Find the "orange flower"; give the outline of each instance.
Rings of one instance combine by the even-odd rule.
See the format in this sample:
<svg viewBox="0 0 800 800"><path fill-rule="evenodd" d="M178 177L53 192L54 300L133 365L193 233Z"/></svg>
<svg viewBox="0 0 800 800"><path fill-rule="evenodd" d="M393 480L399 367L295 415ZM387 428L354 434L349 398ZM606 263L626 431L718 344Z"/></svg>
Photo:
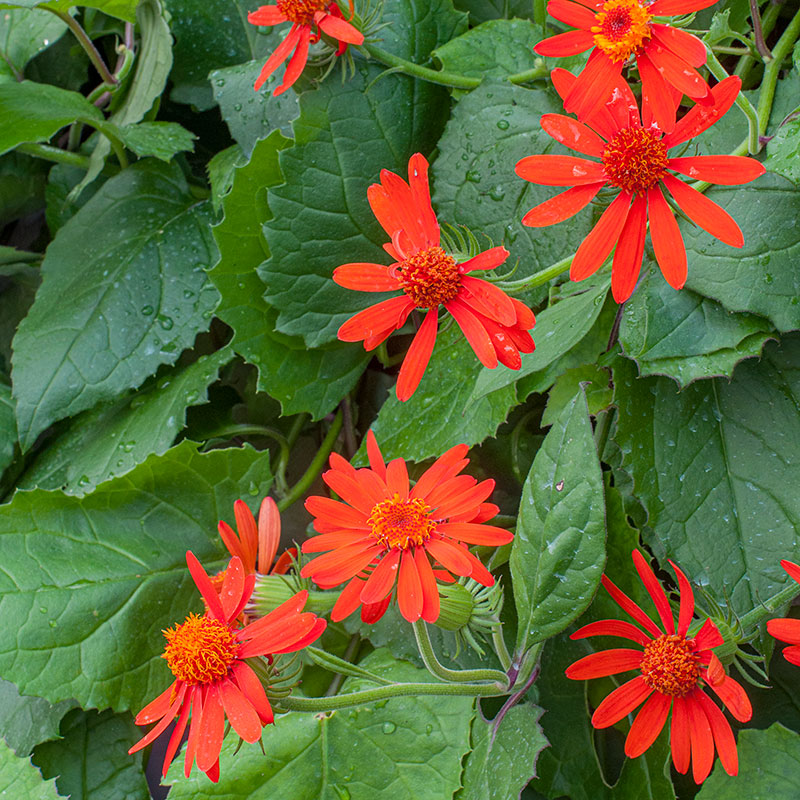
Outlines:
<svg viewBox="0 0 800 800"><path fill-rule="evenodd" d="M233 557L226 570L222 591L218 594L193 552L187 552L187 565L208 609L204 615L190 614L183 623L163 632L168 642L163 656L176 679L171 686L138 714L135 721L137 725L158 724L128 751L133 753L149 745L178 717L167 747L163 767L165 776L179 746L191 714L191 722L185 758L185 771L188 778L193 762L215 783L219 778L219 757L226 717L237 734L250 743L259 740L263 726L273 722L273 713L261 682L246 660L298 651L320 637L327 623L311 613L301 613L309 593L299 592L268 615L241 628L236 622L252 593L255 575L246 573L240 557Z"/></svg>
<svg viewBox="0 0 800 800"><path fill-rule="evenodd" d="M795 665L800 666L800 619L786 618L780 618L767 621L767 629L770 635L776 639L790 644L791 646L784 648L782 652L785 659ZM800 583L800 566L787 560L781 560L781 565L794 581Z"/></svg>
<svg viewBox="0 0 800 800"><path fill-rule="evenodd" d="M248 575L258 572L262 574L285 574L291 566L293 556L296 556L296 548L289 548L273 564L281 538L281 525L278 507L272 498L267 497L263 500L259 511L258 524L246 503L241 500L234 501L234 513L239 535L224 521L219 522L218 529L223 542L231 555L239 557ZM225 574L221 572L214 580Z"/></svg>
<svg viewBox="0 0 800 800"><path fill-rule="evenodd" d="M370 263L349 263L337 267L333 274L334 281L344 287L360 291L382 292L400 290L402 294L366 309L345 322L338 331L338 339L345 341L364 341L365 350L374 349L403 325L414 308L429 309L412 342L399 374L396 390L398 399L404 402L413 395L429 361L437 336L439 306L443 306L455 319L481 363L492 369L500 362L513 369L521 368L520 352L533 352L534 344L528 330L535 325L534 315L526 306L487 281L474 277L469 273L496 268L508 258L508 251L503 247L494 247L460 264L440 247L440 228L431 205L427 160L418 152L409 159L409 183L387 169L381 172L381 183L369 186L368 199L375 216L392 241L383 247L396 262L388 266Z"/></svg>
<svg viewBox="0 0 800 800"><path fill-rule="evenodd" d="M695 68L706 64L706 46L693 35L669 25L653 22L654 18L681 15L703 9L713 4L716 0L623 0L550 0L547 8L551 16L579 29L545 39L534 47L535 52L544 56L570 56L592 49L586 65L565 99L565 109L583 119L595 112L609 99L620 78L622 69L632 55L635 59L642 85L642 94L652 108L654 117L662 131L669 132L675 127L675 109L671 99L673 89L680 95L684 94L702 103L706 101L710 90L705 81Z"/></svg>
<svg viewBox="0 0 800 800"><path fill-rule="evenodd" d="M435 622L441 612L436 578L452 581L451 574L470 577L485 586L494 585L494 579L479 559L470 552L466 544L498 546L512 541L512 532L482 523L497 515L497 506L484 502L494 489L494 480L481 481L459 473L468 464L466 444L452 447L421 475L411 488L405 461L398 458L385 465L373 432L367 434L368 469L356 469L334 452L330 458L331 469L322 476L327 484L344 502L317 496L309 497L304 506L315 517L314 528L321 534L302 544L303 553L330 551L305 564L300 576L312 578L320 587L327 589L348 581L333 609L331 619L338 622L363 604L362 619L366 622L378 621L388 607L396 582L399 610L406 620ZM430 558L444 567L434 570Z"/></svg>
<svg viewBox="0 0 800 800"><path fill-rule="evenodd" d="M694 782L701 784L712 770L715 746L723 767L729 775L737 775L738 757L732 730L721 710L703 691L701 681L717 695L737 720L746 723L752 716L751 704L742 687L727 674L712 650L725 641L713 621L707 618L694 637L686 637L694 612L693 591L684 573L670 561L678 579L680 594L679 620L676 628L668 598L649 565L639 551L633 551L633 559L639 576L654 604L663 628L659 628L643 610L604 575L601 580L611 596L640 627L621 620L604 620L588 624L571 635L572 639L603 635L627 638L642 646L643 650L615 649L594 653L579 660L566 669L567 678L579 680L603 677L638 669L639 674L616 689L602 701L591 718L595 729L612 726L644 703L632 724L625 743L625 754L633 759L645 752L661 732L671 708L672 716L670 737L673 763L678 771L685 774L692 762Z"/></svg>
<svg viewBox="0 0 800 800"><path fill-rule="evenodd" d="M670 157L668 151L706 130L727 112L735 100L742 82L738 77L729 77L713 87L711 105L695 105L665 137L654 125L649 108L645 103L641 120L635 98L624 81L618 85L613 99L584 123L559 114L543 114L540 124L550 136L573 150L600 159L593 161L572 156L534 155L523 158L516 165L517 176L540 185L573 187L528 211L522 221L526 226L539 227L561 222L582 210L607 185L621 190L579 247L571 264L570 276L573 281L583 280L600 268L616 244L612 267L612 291L615 301L622 303L632 294L641 268L648 220L656 260L669 285L680 290L687 277L687 255L678 225L663 192L667 191L687 217L712 235L731 246L743 247L744 238L737 224L721 207L670 173L668 169L695 179L723 185L735 185L751 181L765 173L763 165L751 158L724 155L712 156ZM563 98L577 79L565 70L553 70L552 79Z"/></svg>
<svg viewBox="0 0 800 800"><path fill-rule="evenodd" d="M270 75L289 57L289 53L294 50L285 72L283 82L273 92L274 96L280 95L295 83L306 65L310 44L320 40L320 31L340 42L336 55L341 55L349 44L361 45L365 38L354 26L344 20L338 4L335 0L277 0L277 5L265 5L248 14L248 22L261 26L272 26L291 21L292 26L287 36L265 63L254 85L256 91L260 89Z"/></svg>

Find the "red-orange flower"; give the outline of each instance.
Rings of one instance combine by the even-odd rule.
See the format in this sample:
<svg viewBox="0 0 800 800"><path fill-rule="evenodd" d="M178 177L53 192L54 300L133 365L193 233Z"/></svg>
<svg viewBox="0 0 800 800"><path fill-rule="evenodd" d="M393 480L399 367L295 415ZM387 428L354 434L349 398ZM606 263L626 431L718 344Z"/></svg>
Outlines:
<svg viewBox="0 0 800 800"><path fill-rule="evenodd" d="M670 100L670 87L703 103L711 90L695 68L706 64L706 46L693 35L669 25L653 22L654 18L686 14L712 5L716 0L595 0L549 0L548 11L551 16L578 29L551 37L537 44L533 50L542 56L570 56L592 49L587 63L565 99L565 109L583 119L589 116L607 102L620 79L622 68L632 55L635 59L642 85L642 93L653 109L654 117L662 131L670 132L675 124L675 109Z"/></svg>
<svg viewBox="0 0 800 800"><path fill-rule="evenodd" d="M612 726L644 703L632 724L625 743L625 754L632 758L643 754L659 735L672 708L670 738L673 763L678 771L685 774L692 762L695 783L703 782L713 767L715 746L723 767L729 775L737 775L738 757L732 730L721 710L703 691L703 684L714 692L738 721L747 722L752 716L751 704L742 687L727 674L712 650L724 641L714 622L708 618L693 637L686 637L694 612L693 591L684 573L670 561L678 579L680 594L679 619L676 627L669 600L648 563L638 551L633 551L633 558L638 574L656 608L663 630L632 600L604 575L602 581L611 596L640 627L621 620L603 620L588 624L571 635L572 640L599 635L627 638L644 649L613 649L595 653L578 660L565 671L568 678L579 680L603 677L638 669L639 674L616 689L602 701L593 714L592 723L596 729Z"/></svg>
<svg viewBox="0 0 800 800"><path fill-rule="evenodd" d="M257 523L247 504L241 500L234 501L234 512L238 534L224 521L219 522L218 529L223 542L231 555L239 557L248 575L258 572L262 574L285 574L291 566L293 556L297 556L295 547L288 549L275 561L281 535L281 525L278 507L272 498L267 497L262 502Z"/></svg>
<svg viewBox="0 0 800 800"><path fill-rule="evenodd" d="M485 502L494 489L494 480L479 481L467 475L458 475L468 463L466 445L455 446L442 455L411 487L405 461L398 458L386 465L372 431L367 434L368 469L356 469L335 452L330 458L331 469L322 475L326 483L344 502L317 496L308 497L306 508L315 517L314 528L321 534L302 544L303 553L329 551L304 565L300 576L312 578L320 587L328 589L348 581L330 615L334 622L346 618L362 604L362 620L373 623L384 614L396 585L399 611L411 623L421 618L432 624L441 612L436 577L452 580L451 574L470 577L485 586L492 586L495 580L478 558L469 551L467 544L498 546L512 541L512 532L482 523L496 516L498 506ZM431 559L443 568L434 570Z"/></svg>
<svg viewBox="0 0 800 800"><path fill-rule="evenodd" d="M164 776L177 751L191 715L191 723L185 757L185 771L188 778L193 762L213 781L219 780L219 757L226 717L237 734L250 743L259 740L263 726L273 722L273 714L263 686L246 659L294 652L314 642L326 628L326 622L311 613L301 613L309 594L304 591L298 593L269 614L241 628L237 621L253 590L255 576L245 572L241 559L233 556L226 570L222 591L218 594L208 576L192 552L186 552L189 569L208 609L204 615L190 614L183 623L163 632L167 640L164 657L175 678L171 686L138 714L135 721L137 725L157 723L129 752L133 753L149 745L178 717L167 747L163 767Z"/></svg>
<svg viewBox="0 0 800 800"><path fill-rule="evenodd" d="M784 648L782 652L787 661L800 667L800 619L787 618L771 619L767 623L767 629L770 635L776 639L790 644L791 646ZM800 583L800 566L787 560L781 560L781 565L794 581Z"/></svg>
<svg viewBox="0 0 800 800"><path fill-rule="evenodd" d="M455 319L481 363L492 369L500 362L513 369L521 368L520 352L533 352L534 344L528 331L535 325L534 315L526 306L487 281L474 277L469 273L496 268L506 260L509 252L503 247L494 247L460 264L440 246L440 228L431 205L427 160L419 152L409 159L409 183L387 169L381 172L380 183L369 186L368 199L375 216L392 241L383 247L395 262L389 266L370 263L349 263L336 267L333 280L343 287L361 291L384 292L400 289L401 295L374 305L355 315L340 327L337 337L344 341L364 341L365 350L372 350L403 325L414 308L429 309L412 342L399 373L396 390L398 399L405 402L414 393L429 361L437 336L439 307L443 306Z"/></svg>
<svg viewBox="0 0 800 800"><path fill-rule="evenodd" d="M564 115L544 114L540 124L555 140L580 153L596 157L598 161L562 155L535 155L523 158L515 165L518 176L541 185L574 187L531 209L522 219L524 225L538 227L561 222L582 210L607 185L621 190L578 249L571 265L570 278L576 281L589 277L600 267L616 244L612 268L612 293L618 303L630 297L641 269L648 220L655 257L667 282L677 290L684 285L687 274L687 256L679 228L664 194L665 189L690 219L713 236L734 247L743 247L743 234L734 220L718 205L667 171L672 170L688 177L723 185L747 183L765 173L764 166L752 158L723 155L713 156L670 157L668 151L706 130L730 109L742 84L738 77L729 77L713 87L711 105L695 105L678 123L672 132L664 136L653 124L648 104L643 105L643 125L635 98L624 81L617 86L612 100L584 124ZM576 78L563 70L553 70L553 83L563 98Z"/></svg>
<svg viewBox="0 0 800 800"><path fill-rule="evenodd" d="M276 5L265 5L248 14L248 22L261 26L271 26L291 21L292 25L287 36L267 60L255 83L254 89L258 91L271 74L288 58L290 53L294 50L286 69L283 81L272 94L280 95L295 83L306 65L310 44L319 40L320 31L337 40L340 44L336 55L341 55L349 44L362 45L364 38L360 31L344 19L338 4L335 0L277 0Z"/></svg>

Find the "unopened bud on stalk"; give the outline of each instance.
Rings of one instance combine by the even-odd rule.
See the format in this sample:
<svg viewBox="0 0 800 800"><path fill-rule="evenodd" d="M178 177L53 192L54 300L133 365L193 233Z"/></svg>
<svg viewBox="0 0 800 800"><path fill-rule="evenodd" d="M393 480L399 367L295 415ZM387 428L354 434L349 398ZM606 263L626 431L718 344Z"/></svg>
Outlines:
<svg viewBox="0 0 800 800"><path fill-rule="evenodd" d="M298 574L291 573L283 575L272 575L257 574L253 593L245 610L248 617L252 619L256 619L264 616L295 595L298 591L305 590L309 592L308 599L304 610L313 612L318 615L324 615L331 611L338 597L338 592L314 590L309 589L310 581L300 578Z"/></svg>
<svg viewBox="0 0 800 800"><path fill-rule="evenodd" d="M492 628L499 624L499 617L503 602L503 592L499 581L490 587L485 587L473 580L461 578L457 583L439 585L440 615L434 624L438 627L455 633L457 646L456 656L465 640L480 656L485 653L479 641L487 641L491 636Z"/></svg>

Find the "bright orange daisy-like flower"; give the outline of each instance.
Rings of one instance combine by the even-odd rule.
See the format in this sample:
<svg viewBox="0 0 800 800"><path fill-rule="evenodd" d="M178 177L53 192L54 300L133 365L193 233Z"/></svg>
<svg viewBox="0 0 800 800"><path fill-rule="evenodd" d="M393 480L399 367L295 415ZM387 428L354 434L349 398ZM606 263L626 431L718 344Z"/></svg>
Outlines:
<svg viewBox="0 0 800 800"><path fill-rule="evenodd" d="M521 367L520 352L533 352L535 343L528 332L535 324L534 313L519 301L506 295L500 288L470 273L496 268L508 258L508 251L503 247L494 247L460 264L440 246L440 228L431 205L427 160L418 152L409 159L409 183L392 172L383 169L380 183L369 186L368 200L377 219L392 241L383 247L396 262L388 266L370 263L350 263L337 267L333 274L334 281L344 287L360 291L382 292L400 290L402 294L368 308L351 318L340 327L337 338L344 341L363 341L366 350L374 349L402 326L415 308L428 310L412 342L399 373L396 390L398 399L405 402L414 393L429 361L437 335L439 306L444 307L455 319L481 363L492 369L500 362L514 370Z"/></svg>
<svg viewBox="0 0 800 800"><path fill-rule="evenodd" d="M460 473L468 463L466 444L453 447L442 456L411 486L405 461L399 458L385 464L372 431L367 434L368 469L357 469L335 453L330 458L331 469L322 475L326 483L344 502L317 496L308 497L306 508L315 517L314 527L320 534L301 545L304 553L329 551L304 565L300 576L312 578L324 590L348 582L332 610L331 619L338 622L362 605L362 620L374 623L385 613L396 585L399 609L405 620L435 622L441 613L437 578L452 582L451 574L470 577L484 586L494 585L494 578L478 558L468 550L468 544L498 546L512 541L512 532L483 523L497 515L498 507L485 501L494 489L494 480L479 481Z"/></svg>
<svg viewBox="0 0 800 800"><path fill-rule="evenodd" d="M548 134L569 148L598 159L594 161L572 156L536 155L523 158L516 164L516 173L526 180L540 185L573 187L527 212L522 221L526 226L539 227L561 222L582 210L606 185L621 190L578 249L571 265L570 278L576 281L589 277L602 265L616 244L612 268L612 292L617 303L627 300L635 286L642 263L648 221L656 260L669 285L679 290L687 278L687 253L677 223L664 194L665 189L688 217L707 232L731 246L743 247L743 232L725 210L686 183L671 174L671 170L695 179L723 185L737 185L753 180L766 172L762 164L751 158L725 155L713 156L670 157L669 151L710 127L730 109L742 84L738 77L729 77L713 87L711 105L695 105L678 123L671 133L664 135L653 124L648 104L643 105L644 125L635 99L626 83L618 84L612 100L584 124L564 115L544 114L540 123ZM552 76L557 90L563 97L577 79L565 70L554 70Z"/></svg>
<svg viewBox="0 0 800 800"><path fill-rule="evenodd" d="M238 619L253 590L255 575L246 573L240 557L232 558L226 570L222 589L219 594L193 553L186 552L189 569L208 609L204 615L190 614L183 623L163 632L168 642L163 656L176 679L170 687L141 711L135 719L136 725L157 724L128 752L133 753L149 745L177 718L177 722L169 740L163 765L165 775L177 751L191 715L191 722L185 757L185 771L188 778L193 762L213 781L219 780L219 756L224 734L226 716L237 735L249 743L259 740L263 726L273 722L273 713L263 686L246 659L294 652L316 641L326 627L326 622L311 613L301 613L308 597L308 592L299 592L272 612L244 627L239 626Z"/></svg>
<svg viewBox="0 0 800 800"><path fill-rule="evenodd" d="M713 621L708 618L693 637L687 636L694 612L694 596L688 580L682 571L671 562L678 579L680 600L677 628L668 598L648 563L638 551L633 551L633 558L638 574L656 608L663 630L632 600L604 575L602 581L609 594L640 627L621 620L603 620L588 624L571 635L572 640L601 635L626 638L642 646L644 650L620 648L594 653L577 661L566 670L567 677L577 680L596 678L636 670L640 673L616 689L598 705L591 719L595 728L611 727L644 703L632 724L625 743L625 754L632 758L643 754L659 735L672 708L670 737L672 757L676 769L685 775L691 762L695 783L703 782L713 767L715 746L723 767L730 776L738 772L738 755L731 727L720 709L703 690L703 684L714 692L738 721L745 722L752 717L752 706L742 687L726 673L711 649L723 644L723 638Z"/></svg>
<svg viewBox="0 0 800 800"><path fill-rule="evenodd" d="M273 26L289 21L293 23L288 35L267 60L255 83L254 90L259 90L273 72L288 58L290 53L294 50L286 69L283 81L272 94L276 96L282 94L295 83L306 65L310 44L319 40L320 31L337 40L340 44L336 55L341 55L349 44L362 45L364 38L360 31L344 19L338 3L333 0L277 0L276 5L265 5L248 14L248 22L261 26Z"/></svg>
<svg viewBox="0 0 800 800"><path fill-rule="evenodd" d="M551 16L578 29L551 37L537 44L534 49L540 55L557 57L570 56L592 49L587 63L565 99L565 109L583 119L590 115L609 99L620 78L622 68L631 56L635 58L641 80L643 96L651 103L655 119L662 131L671 131L675 123L675 110L670 101L670 87L703 103L711 90L695 68L706 64L706 46L694 36L670 25L655 22L653 18L680 15L700 10L714 4L715 0L592 0L549 0L548 11Z"/></svg>
<svg viewBox="0 0 800 800"><path fill-rule="evenodd" d="M800 667L800 619L781 618L767 621L767 629L770 635L776 639L790 644L791 646L784 648L782 652L787 661ZM781 560L781 565L794 581L800 583L800 566L787 560Z"/></svg>

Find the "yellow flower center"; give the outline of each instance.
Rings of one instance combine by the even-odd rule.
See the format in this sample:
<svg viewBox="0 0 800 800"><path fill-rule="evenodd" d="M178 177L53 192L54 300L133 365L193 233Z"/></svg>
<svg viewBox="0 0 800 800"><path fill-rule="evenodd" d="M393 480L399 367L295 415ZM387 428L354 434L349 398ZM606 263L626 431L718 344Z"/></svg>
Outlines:
<svg viewBox="0 0 800 800"><path fill-rule="evenodd" d="M699 659L683 636L675 635L663 635L645 645L641 668L643 679L648 686L665 695L683 697L696 687L700 674Z"/></svg>
<svg viewBox="0 0 800 800"><path fill-rule="evenodd" d="M163 656L174 676L187 684L211 683L226 676L230 666L235 660L238 647L229 628L222 623L204 616L190 614L183 623L164 631L167 642Z"/></svg>
<svg viewBox="0 0 800 800"><path fill-rule="evenodd" d="M455 259L438 246L417 253L399 264L396 268L396 274L402 284L403 291L415 304L418 308L433 308L454 299L458 294L461 284L461 278Z"/></svg>
<svg viewBox="0 0 800 800"><path fill-rule="evenodd" d="M431 510L421 499L402 499L396 493L393 498L379 502L373 507L368 521L372 529L372 536L388 549L398 549L405 550L413 546L421 545L429 539L436 525L435 521L431 519Z"/></svg>
<svg viewBox="0 0 800 800"><path fill-rule="evenodd" d="M277 7L282 14L289 20L298 24L311 24L315 13L324 10L328 4L329 0L277 0Z"/></svg>
<svg viewBox="0 0 800 800"><path fill-rule="evenodd" d="M610 183L630 193L643 192L653 186L664 176L668 164L667 149L654 132L637 127L632 127L620 130L607 145L602 157L605 173Z"/></svg>
<svg viewBox="0 0 800 800"><path fill-rule="evenodd" d="M600 11L595 16L596 25L591 28L596 46L615 62L626 60L631 54L636 52L651 37L650 24L651 15L639 0L607 0Z"/></svg>

